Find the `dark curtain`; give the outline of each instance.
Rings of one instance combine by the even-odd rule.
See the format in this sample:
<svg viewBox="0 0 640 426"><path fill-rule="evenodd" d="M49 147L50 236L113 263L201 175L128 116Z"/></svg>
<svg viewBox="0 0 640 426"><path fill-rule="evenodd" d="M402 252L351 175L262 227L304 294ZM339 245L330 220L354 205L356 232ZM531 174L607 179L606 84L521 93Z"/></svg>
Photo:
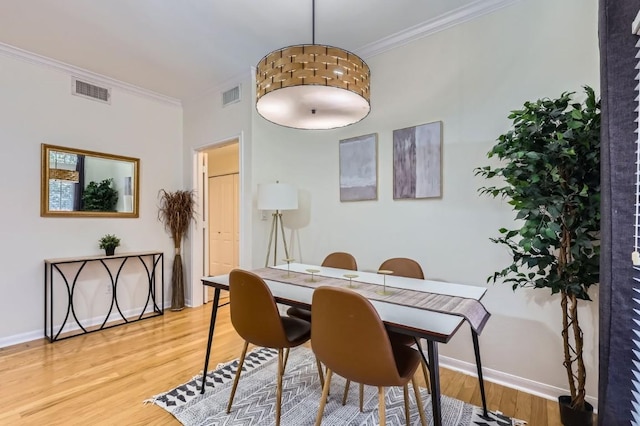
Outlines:
<svg viewBox="0 0 640 426"><path fill-rule="evenodd" d="M634 214L636 139L636 94L636 43L639 38L631 33L631 23L640 9L640 0L599 0L599 27L602 111L602 245L600 295L598 423L602 426L630 425L632 417L632 359L633 272L631 255L634 245Z"/></svg>
<svg viewBox="0 0 640 426"><path fill-rule="evenodd" d="M74 193L74 202L73 211L79 211L83 210L82 198L85 186L84 166L85 162L85 156L78 153L77 158L76 169L79 173L79 181L76 185Z"/></svg>

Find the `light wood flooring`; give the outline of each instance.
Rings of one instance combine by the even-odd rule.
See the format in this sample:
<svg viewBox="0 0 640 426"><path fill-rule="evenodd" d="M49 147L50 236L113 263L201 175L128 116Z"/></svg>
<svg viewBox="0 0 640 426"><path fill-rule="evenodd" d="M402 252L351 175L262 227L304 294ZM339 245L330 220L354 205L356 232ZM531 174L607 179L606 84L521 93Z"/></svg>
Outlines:
<svg viewBox="0 0 640 426"><path fill-rule="evenodd" d="M175 312L168 311L162 316L52 343L47 342L43 339L0 349L0 425L179 425L173 417L160 407L150 404L142 404L144 400L188 381L202 370L211 308L209 304L202 307ZM498 409L507 415L528 421L531 426L560 425L557 403L488 382L486 386L489 409ZM228 305L219 311L209 368L238 357L242 346L242 341L231 326ZM478 383L476 378L448 370L441 369L442 393L476 405L481 405ZM424 384L422 374L417 375Z"/></svg>

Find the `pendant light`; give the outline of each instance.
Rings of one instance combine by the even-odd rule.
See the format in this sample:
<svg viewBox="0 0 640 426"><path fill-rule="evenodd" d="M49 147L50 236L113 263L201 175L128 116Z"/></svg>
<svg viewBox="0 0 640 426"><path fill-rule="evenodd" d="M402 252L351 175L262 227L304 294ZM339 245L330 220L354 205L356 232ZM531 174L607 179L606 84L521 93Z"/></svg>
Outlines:
<svg viewBox="0 0 640 426"><path fill-rule="evenodd" d="M360 57L346 50L331 46L315 44L315 0L312 0L312 44L301 44L282 48L265 55L257 65L256 78L256 108L258 113L267 120L279 125L300 129L331 129L351 125L365 118L370 113L370 71L368 66Z"/></svg>

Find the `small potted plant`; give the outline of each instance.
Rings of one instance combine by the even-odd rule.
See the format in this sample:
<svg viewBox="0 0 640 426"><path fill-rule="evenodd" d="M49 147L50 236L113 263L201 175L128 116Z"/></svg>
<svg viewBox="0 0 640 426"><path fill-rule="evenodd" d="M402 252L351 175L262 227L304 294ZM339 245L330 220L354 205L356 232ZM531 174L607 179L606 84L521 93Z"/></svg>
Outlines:
<svg viewBox="0 0 640 426"><path fill-rule="evenodd" d="M99 248L104 249L107 256L114 256L115 248L120 245L120 239L113 234L105 234L99 241Z"/></svg>

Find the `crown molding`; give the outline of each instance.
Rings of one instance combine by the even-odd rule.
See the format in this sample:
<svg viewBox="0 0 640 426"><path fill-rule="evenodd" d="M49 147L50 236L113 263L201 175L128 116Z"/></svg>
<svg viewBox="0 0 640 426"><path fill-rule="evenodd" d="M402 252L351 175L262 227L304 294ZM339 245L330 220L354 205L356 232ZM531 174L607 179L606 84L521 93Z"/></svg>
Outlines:
<svg viewBox="0 0 640 426"><path fill-rule="evenodd" d="M0 42L0 54L9 57L30 63L54 69L68 74L73 77L77 77L81 79L86 79L96 83L118 88L131 93L147 98L169 104L175 106L181 106L181 100L163 95L125 82L90 71L50 58L34 53Z"/></svg>
<svg viewBox="0 0 640 426"><path fill-rule="evenodd" d="M470 4L441 15L436 18L408 28L404 30L364 46L354 51L355 53L363 58L369 58L387 51L449 28L462 23L511 5L521 0L478 0Z"/></svg>

